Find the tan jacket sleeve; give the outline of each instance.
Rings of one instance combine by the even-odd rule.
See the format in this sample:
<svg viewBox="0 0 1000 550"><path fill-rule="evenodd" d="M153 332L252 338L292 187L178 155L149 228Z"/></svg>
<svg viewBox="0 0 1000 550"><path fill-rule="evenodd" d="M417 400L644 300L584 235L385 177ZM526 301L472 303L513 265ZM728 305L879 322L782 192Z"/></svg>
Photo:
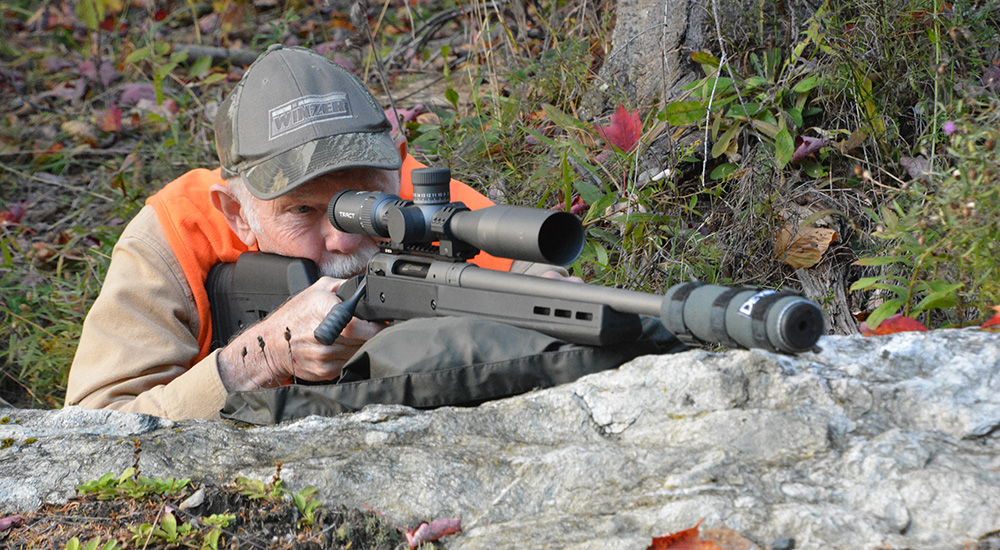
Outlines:
<svg viewBox="0 0 1000 550"><path fill-rule="evenodd" d="M198 354L199 318L192 293L151 207L146 206L128 225L112 253L112 260L101 291L85 320L80 342L69 375L66 404L144 413L177 420L192 418L217 418L226 397L226 391L218 374L216 352L196 364L191 364Z"/></svg>

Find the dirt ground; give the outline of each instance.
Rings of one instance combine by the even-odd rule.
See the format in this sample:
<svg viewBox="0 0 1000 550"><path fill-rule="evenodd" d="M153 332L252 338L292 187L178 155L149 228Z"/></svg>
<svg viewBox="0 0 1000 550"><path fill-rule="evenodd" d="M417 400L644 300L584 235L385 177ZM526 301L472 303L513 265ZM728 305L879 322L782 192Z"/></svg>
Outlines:
<svg viewBox="0 0 1000 550"><path fill-rule="evenodd" d="M72 499L66 504L45 505L38 511L22 515L15 525L0 534L0 546L14 550L62 550L71 538L76 537L83 546L96 537L100 537L99 550L110 541L118 541L118 548L202 548L204 534L211 530L204 520L214 514L231 514L235 516L222 531L216 548L320 550L347 549L390 550L407 544L400 533L374 512L342 508L316 511L312 526L298 528L302 515L293 503L287 499L278 501L250 498L234 486L202 486L204 499L200 505L182 511L180 504L196 490L190 490L180 497L139 500L127 498L100 500L93 496ZM180 533L185 525L197 526L201 534L169 544L165 536L135 536L134 529L144 524L163 526L166 513L174 515Z"/></svg>

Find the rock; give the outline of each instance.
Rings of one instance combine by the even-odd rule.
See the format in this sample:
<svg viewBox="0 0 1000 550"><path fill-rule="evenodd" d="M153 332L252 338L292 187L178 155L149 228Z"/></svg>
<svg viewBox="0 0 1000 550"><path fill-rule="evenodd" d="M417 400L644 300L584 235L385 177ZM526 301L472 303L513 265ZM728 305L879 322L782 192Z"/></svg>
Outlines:
<svg viewBox="0 0 1000 550"><path fill-rule="evenodd" d="M731 532L748 547L809 549L842 548L964 548L1000 529L1000 451L1000 335L974 330L940 330L869 338L832 336L821 339L822 351L789 357L756 350L715 353L699 350L672 355L642 357L626 365L558 387L468 408L421 411L399 406L372 406L358 413L330 418L312 417L283 425L249 429L221 421L172 422L142 415L74 408L52 411L6 409L0 432L0 509L5 514L31 511L44 502L62 502L73 495L76 484L137 464L146 477L188 477L200 483L225 483L240 475L269 481L279 461L286 488L296 490L314 484L327 505L370 506L401 525L414 526L421 520L461 517L464 531L448 540L448 548L646 548L653 537L701 524L702 531Z"/></svg>

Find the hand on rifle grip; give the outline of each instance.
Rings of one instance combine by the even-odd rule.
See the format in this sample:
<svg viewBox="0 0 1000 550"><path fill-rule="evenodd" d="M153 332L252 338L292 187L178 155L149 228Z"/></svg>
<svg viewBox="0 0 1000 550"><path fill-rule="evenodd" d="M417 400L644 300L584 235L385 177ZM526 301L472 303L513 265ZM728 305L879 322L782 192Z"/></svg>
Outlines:
<svg viewBox="0 0 1000 550"><path fill-rule="evenodd" d="M334 306L328 313L314 331L314 336L316 340L325 345L330 345L334 343L344 329L350 322L353 317L354 311L366 290L366 280L362 280L354 294L347 300Z"/></svg>

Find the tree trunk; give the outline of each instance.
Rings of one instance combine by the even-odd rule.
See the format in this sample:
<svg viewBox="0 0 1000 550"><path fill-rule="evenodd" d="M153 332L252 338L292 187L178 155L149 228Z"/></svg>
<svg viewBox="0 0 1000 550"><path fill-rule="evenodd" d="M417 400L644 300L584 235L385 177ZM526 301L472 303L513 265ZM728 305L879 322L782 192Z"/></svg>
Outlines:
<svg viewBox="0 0 1000 550"><path fill-rule="evenodd" d="M659 100L670 101L679 95L683 86L701 77L699 68L690 61L690 53L704 48L706 38L705 27L709 21L707 7L708 0L619 0L616 13L616 24L612 37L612 48L602 68L602 74L615 89L610 95L622 95L635 105L648 106Z"/></svg>

